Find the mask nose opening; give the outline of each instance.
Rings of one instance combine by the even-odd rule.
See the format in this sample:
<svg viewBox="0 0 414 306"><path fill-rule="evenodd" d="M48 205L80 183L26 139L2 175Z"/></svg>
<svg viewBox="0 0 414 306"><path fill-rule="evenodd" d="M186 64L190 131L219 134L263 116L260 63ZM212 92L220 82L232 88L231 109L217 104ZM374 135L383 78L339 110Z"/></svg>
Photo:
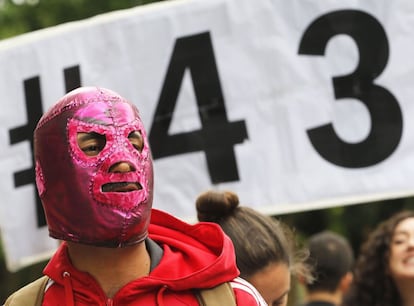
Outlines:
<svg viewBox="0 0 414 306"><path fill-rule="evenodd" d="M108 172L111 173L124 173L136 171L135 167L130 163L125 161L119 161L121 162L116 162L116 163L110 166Z"/></svg>

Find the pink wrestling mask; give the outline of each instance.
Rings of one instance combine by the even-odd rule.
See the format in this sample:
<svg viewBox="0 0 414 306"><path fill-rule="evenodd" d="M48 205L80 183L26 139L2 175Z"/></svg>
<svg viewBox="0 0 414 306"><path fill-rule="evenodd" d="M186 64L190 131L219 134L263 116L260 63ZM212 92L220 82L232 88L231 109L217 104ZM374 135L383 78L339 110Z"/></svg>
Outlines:
<svg viewBox="0 0 414 306"><path fill-rule="evenodd" d="M91 245L109 247L120 247L138 243L146 239L153 198L153 168L146 133L135 106L114 92L103 88L83 87L70 92L63 97L47 112L41 118L34 132L37 188L45 211L50 236L59 239Z"/></svg>

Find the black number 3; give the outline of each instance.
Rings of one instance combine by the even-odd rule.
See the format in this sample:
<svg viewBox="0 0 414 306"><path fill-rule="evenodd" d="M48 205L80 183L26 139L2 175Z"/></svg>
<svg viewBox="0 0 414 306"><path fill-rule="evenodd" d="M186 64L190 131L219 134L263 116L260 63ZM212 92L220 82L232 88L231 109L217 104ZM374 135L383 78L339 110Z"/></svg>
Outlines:
<svg viewBox="0 0 414 306"><path fill-rule="evenodd" d="M389 51L387 36L380 23L372 16L364 12L353 10L341 10L329 13L318 18L312 22L303 35L299 48L299 54L314 55L324 55L325 49L329 40L336 35L341 34L349 35L355 42L359 51L359 62L355 70L350 74L333 78L333 84L336 99L347 98L355 98L362 102L368 109L371 119L371 128L369 134L363 141L356 143L347 143L340 139L336 134L331 123L307 130L307 132L313 146L324 159L336 165L349 168L358 168L372 166L384 160L394 152L398 145L402 136L403 120L399 104L395 97L385 88L374 83L374 81L386 67Z"/></svg>

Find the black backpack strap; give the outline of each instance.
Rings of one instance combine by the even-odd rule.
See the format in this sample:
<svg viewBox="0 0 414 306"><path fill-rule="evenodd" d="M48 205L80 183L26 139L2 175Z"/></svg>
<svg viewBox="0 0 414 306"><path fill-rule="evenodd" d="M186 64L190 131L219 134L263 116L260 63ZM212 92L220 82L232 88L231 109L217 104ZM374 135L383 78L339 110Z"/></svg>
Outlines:
<svg viewBox="0 0 414 306"><path fill-rule="evenodd" d="M7 299L4 306L41 306L42 304L44 294L47 283L49 279L47 276L43 276L15 292Z"/></svg>
<svg viewBox="0 0 414 306"><path fill-rule="evenodd" d="M229 282L225 282L215 287L207 289L202 289L198 290L196 295L200 305L203 306L224 306L222 305L231 306L236 306L234 291Z"/></svg>

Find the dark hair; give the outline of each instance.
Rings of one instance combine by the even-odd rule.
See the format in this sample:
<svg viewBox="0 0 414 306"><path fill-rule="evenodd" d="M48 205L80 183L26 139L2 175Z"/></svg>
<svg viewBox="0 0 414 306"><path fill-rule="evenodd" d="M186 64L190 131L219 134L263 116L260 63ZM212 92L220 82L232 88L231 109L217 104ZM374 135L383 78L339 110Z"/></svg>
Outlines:
<svg viewBox="0 0 414 306"><path fill-rule="evenodd" d="M401 305L401 299L394 282L389 274L389 265L390 247L395 229L400 222L408 218L414 218L414 211L402 211L395 214L390 218L380 223L363 244L354 269L354 279L349 290L345 296L344 305L353 306L380 306Z"/></svg>
<svg viewBox="0 0 414 306"><path fill-rule="evenodd" d="M342 236L336 233L329 231L325 231L312 235L308 240L308 247L310 255L307 262L314 267L315 281L305 285L310 292L321 291L335 292L336 291L341 280L346 274L352 270L354 261L354 256L352 248L347 240Z"/></svg>
<svg viewBox="0 0 414 306"><path fill-rule="evenodd" d="M312 278L310 271L304 262L307 256L307 252L303 249L296 250L296 246L292 231L284 224L273 218L260 213L253 209L246 206L239 206L239 201L238 197L235 193L228 191L210 191L200 194L196 201L198 220L217 223L230 238L234 244L236 256L237 265L241 273L240 276L247 279L255 273L275 262L281 262L287 265L293 275L300 275L309 279Z"/></svg>

